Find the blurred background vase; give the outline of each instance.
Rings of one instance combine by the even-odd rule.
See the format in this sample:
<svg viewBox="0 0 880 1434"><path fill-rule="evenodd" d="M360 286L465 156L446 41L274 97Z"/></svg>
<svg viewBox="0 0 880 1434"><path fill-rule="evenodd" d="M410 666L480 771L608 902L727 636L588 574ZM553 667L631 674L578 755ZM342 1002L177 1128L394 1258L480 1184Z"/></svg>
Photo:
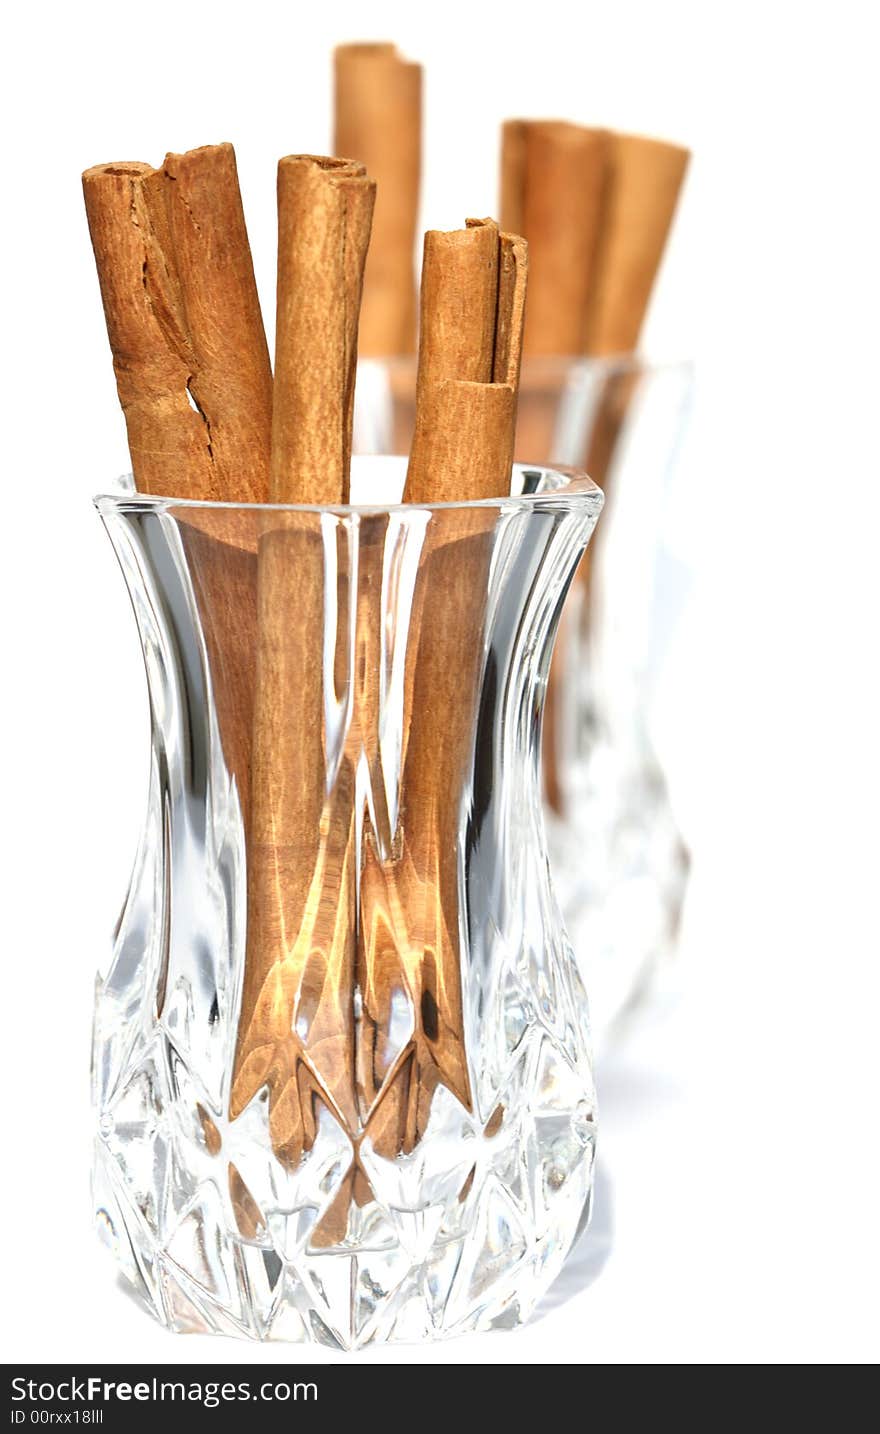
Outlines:
<svg viewBox="0 0 880 1434"><path fill-rule="evenodd" d="M518 1324L552 1280L589 1211L595 1122L586 997L551 888L540 804L538 735L551 651L563 599L603 502L590 481L532 468L517 471L514 497L487 504L397 507L405 465L394 459L355 459L351 495L375 506L329 509L198 506L129 494L97 501L130 591L146 666L153 729L147 820L109 966L97 982L93 1070L97 1129L94 1190L99 1228L149 1309L172 1329L353 1346Z"/></svg>
<svg viewBox="0 0 880 1434"><path fill-rule="evenodd" d="M565 922L589 990L594 1038L603 1043L646 992L659 965L673 950L684 899L689 864L651 732L652 697L687 594L688 577L664 544L664 518L692 396L693 370L688 362L650 363L636 356L572 358L532 357L523 362L515 455L522 464L549 462L587 470L607 495L600 531L577 571L566 603L550 674L544 725L543 799L553 877ZM354 444L361 452L407 451L414 412L415 360L370 360L360 362Z"/></svg>

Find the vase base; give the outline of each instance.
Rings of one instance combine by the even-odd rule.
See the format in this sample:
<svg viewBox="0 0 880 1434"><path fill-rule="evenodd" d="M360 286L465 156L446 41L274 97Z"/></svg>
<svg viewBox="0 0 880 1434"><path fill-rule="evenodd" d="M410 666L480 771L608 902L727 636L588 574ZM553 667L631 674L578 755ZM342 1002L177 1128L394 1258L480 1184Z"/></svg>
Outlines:
<svg viewBox="0 0 880 1434"><path fill-rule="evenodd" d="M342 1350L393 1342L415 1343L522 1324L554 1278L588 1217L594 1145L594 1113L580 1077L548 1034L524 1041L512 1065L498 1119L481 1126L445 1088L435 1094L428 1137L414 1154L388 1162L361 1150L374 1198L350 1206L335 1244L326 1249L326 1216L343 1187L351 1153L343 1154L344 1134L328 1118L301 1169L291 1179L256 1140L248 1158L245 1143L256 1136L265 1111L258 1108L234 1122L218 1120L200 1172L194 1174L191 1148L185 1172L176 1155L178 1118L166 1072L180 1069L169 1042L132 1076L102 1120L94 1168L94 1198L98 1229L142 1303L166 1328L183 1333L213 1333L257 1340L311 1342ZM228 1172L246 1168L251 1229L241 1235L243 1203ZM435 1203L407 1203L407 1182L416 1190L436 1190Z"/></svg>

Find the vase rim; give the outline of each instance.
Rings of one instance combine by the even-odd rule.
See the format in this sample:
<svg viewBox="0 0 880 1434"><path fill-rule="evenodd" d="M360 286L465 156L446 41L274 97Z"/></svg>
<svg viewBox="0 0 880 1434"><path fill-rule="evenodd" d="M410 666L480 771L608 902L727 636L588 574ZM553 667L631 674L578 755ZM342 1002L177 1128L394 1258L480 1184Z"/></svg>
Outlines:
<svg viewBox="0 0 880 1434"><path fill-rule="evenodd" d="M572 501L601 509L605 494L585 472L562 465L519 463L513 463L513 473L522 480L539 475L539 480L549 481L549 485L541 490L509 494L493 498L451 502L422 503L382 502L337 504L263 503L188 499L174 495L153 495L140 493L135 489L132 474L121 477L119 491L95 494L92 501L100 513L141 512L166 512L170 510L215 510L220 511L312 513L353 516L426 511L497 509L507 511L545 511L549 508L569 508ZM352 469L365 469L373 465L396 463L403 473L407 458L396 455L355 455L352 459Z"/></svg>

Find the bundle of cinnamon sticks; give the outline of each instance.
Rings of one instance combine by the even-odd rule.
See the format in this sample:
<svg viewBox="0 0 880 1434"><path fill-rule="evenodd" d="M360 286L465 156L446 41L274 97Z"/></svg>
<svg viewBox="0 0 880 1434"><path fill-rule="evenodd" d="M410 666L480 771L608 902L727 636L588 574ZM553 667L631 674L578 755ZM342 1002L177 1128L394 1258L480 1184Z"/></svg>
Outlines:
<svg viewBox="0 0 880 1434"><path fill-rule="evenodd" d="M502 125L500 203L502 228L523 235L530 245L530 293L523 348L528 363L521 391L515 449L517 458L527 462L573 461L570 451L557 452L556 423L568 365L547 362L584 356L623 361L606 363L586 448L578 459L600 485L606 483L637 380L635 354L676 209L689 158L688 150L667 142L563 121L514 119ZM415 351L412 257L419 193L421 71L388 43L342 45L335 51L335 129L337 150L363 160L380 181L360 345L361 357L397 359ZM392 391L393 441L399 448L409 444L415 425L415 405L407 370L391 365L387 375Z"/></svg>
<svg viewBox="0 0 880 1434"><path fill-rule="evenodd" d="M523 233L530 244L532 272L524 349L528 358L591 356L606 358L632 355L636 350L688 166L689 151L667 142L557 121L509 120L502 127L501 166L501 221ZM588 453L583 455L588 471L601 485L605 482L633 388L633 366L611 364L595 415ZM517 438L517 455L553 461L554 423L560 378L536 365L524 396Z"/></svg>
<svg viewBox="0 0 880 1434"><path fill-rule="evenodd" d="M308 504L338 510L348 503L356 358L402 356L416 348L416 289L413 262L420 180L421 70L387 44L341 46L336 53L336 151L353 159L291 155L278 168L278 255L274 371L265 337L233 150L224 144L166 156L164 164L103 164L83 174L85 202L136 486L143 493L210 503L291 505L257 513L202 506L175 510L204 634L225 763L240 803L247 840L247 952L229 1111L234 1116L268 1086L273 1147L290 1164L312 1143L322 1102L359 1142L368 1133L380 1154L413 1148L439 1081L470 1102L462 1029L456 800L471 760L493 510L467 507L434 515L426 531L415 590L407 661L405 730L396 816L377 798L357 839L356 772L365 761L375 796L385 787L378 733L385 519L374 513L360 518L356 567L341 540L335 559L337 611L353 615L354 655L339 652L353 695L344 749L330 760L320 645L326 621L326 537ZM509 491L514 449L528 461L551 459L547 394L530 383L516 424L522 355L622 354L635 348L685 171L688 153L674 146L556 122L509 121L502 136L502 227L487 218L425 236L418 332L418 364L404 502L422 505L504 497ZM602 398L587 467L602 480L631 394L625 382ZM387 1065L382 1056L394 992L404 985L415 1013L411 1038ZM366 1199L366 1178L357 1159L322 1238L337 1239L350 1203ZM532 277L526 324L527 239ZM237 1208L250 1208L237 1174Z"/></svg>
<svg viewBox="0 0 880 1434"><path fill-rule="evenodd" d="M381 514L362 518L356 567L340 547L337 564L338 602L355 614L356 655L347 679L354 693L344 750L330 759L324 713L325 538L315 513L295 506L255 513L205 506L175 510L202 622L225 762L239 797L247 839L247 951L229 1114L234 1116L268 1086L273 1149L293 1165L313 1139L322 1102L359 1143L367 1130L376 1148L390 1155L417 1142L438 1080L470 1101L462 1032L457 833L458 798L472 755L482 637L479 619L490 557L493 511L462 508L429 525L419 569L408 659L405 751L395 830L377 803L360 848L355 836L355 772L363 759L372 773L378 766L384 528ZM136 485L141 492L202 503L320 505L333 510L348 503L357 335L377 187L360 162L326 157L290 155L279 162L277 307L274 375L270 365L232 147L226 143L167 157L158 169L144 163L100 164L83 175L84 195ZM450 233L427 233L422 277L416 429L403 497L406 503L460 502L509 494L525 302L526 245L489 219ZM415 1013L412 1037L389 1070L378 1057L394 991L404 983ZM356 1159L345 1197L328 1219L323 1238L336 1239L350 1200L367 1198ZM250 1209L236 1172L236 1208ZM393 342L411 322L402 309ZM363 1008L355 1031L355 984ZM405 912L404 933L389 914Z"/></svg>
<svg viewBox="0 0 880 1434"><path fill-rule="evenodd" d="M525 345L527 355L622 355L635 351L689 160L688 150L659 140L581 126L565 121L511 120L503 124L501 152L501 221L525 234L531 246L533 270Z"/></svg>
<svg viewBox="0 0 880 1434"><path fill-rule="evenodd" d="M348 502L352 412L360 310L377 187L359 162L315 156L288 156L278 164L279 233L276 350L273 381L231 144L167 155L162 168L134 162L99 165L83 173L83 187L120 399L126 421L134 475L139 491L199 501L343 504ZM504 495L508 488L525 307L526 244L490 220L468 220L464 231L426 233L422 279L418 382L418 427L403 501L445 502Z"/></svg>

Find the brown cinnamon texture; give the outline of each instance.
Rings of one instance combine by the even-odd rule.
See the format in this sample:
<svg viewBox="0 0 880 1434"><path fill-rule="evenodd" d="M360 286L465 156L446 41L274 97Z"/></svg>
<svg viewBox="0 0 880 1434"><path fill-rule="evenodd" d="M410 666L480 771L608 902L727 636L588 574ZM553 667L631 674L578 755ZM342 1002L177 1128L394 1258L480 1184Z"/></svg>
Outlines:
<svg viewBox="0 0 880 1434"><path fill-rule="evenodd" d="M232 145L222 144L166 156L162 171L149 181L164 203L168 251L173 257L190 354L189 396L196 407L210 455L216 495L226 502L265 502L268 497L272 403L272 376ZM195 512L179 520L202 619L225 762L237 786L245 830L250 816L253 701L257 639L255 528L244 514Z"/></svg>
<svg viewBox="0 0 880 1434"><path fill-rule="evenodd" d="M524 339L526 357L571 356L583 352L587 306L602 210L609 138L605 131L564 122L514 119L503 124L501 148L501 221L504 227L522 233L528 239L530 260L529 297ZM554 458L553 445L559 405L559 381L531 365L519 398L515 455L523 462L548 462Z"/></svg>
<svg viewBox="0 0 880 1434"><path fill-rule="evenodd" d="M157 171L142 162L97 165L83 173L83 190L120 402L124 413L135 483L142 492L212 500L220 496L204 420L190 403L187 386L194 366L176 269L168 248L164 204L157 204L154 191Z"/></svg>
<svg viewBox="0 0 880 1434"><path fill-rule="evenodd" d="M272 1146L280 1159L295 1164L314 1139L317 1102L323 1102L350 1131L357 1128L352 991L355 957L354 759L349 744L336 753L326 728L323 644L330 615L324 598L330 559L317 514L283 512L267 516L258 554L258 635L253 730L253 792L248 847L248 936L231 1109L236 1116L263 1085L269 1085ZM331 506L348 502L352 412L360 299L375 189L361 165L322 157L290 156L280 161L278 173L279 244L275 379L270 486L272 502ZM352 600L350 562L344 528L337 529L336 659L346 656L347 613Z"/></svg>
<svg viewBox="0 0 880 1434"><path fill-rule="evenodd" d="M83 188L119 392L126 420L134 476L139 491L197 501L254 502L268 497L272 378L231 145L223 144L168 157L160 169L142 163L99 165L83 174ZM248 812L255 628L255 555L245 519L195 508L177 514L202 621L226 766L236 782L245 822Z"/></svg>
<svg viewBox="0 0 880 1434"><path fill-rule="evenodd" d="M387 1026L392 994L402 970L414 1007L413 1036L382 1087L369 1062L360 1061L360 1081L378 1098L366 1129L376 1148L386 1156L413 1149L425 1129L437 1083L441 1083L469 1107L471 1098L463 1025L459 828L474 751L477 699L483 659L482 619L496 514L493 508L455 508L433 514L424 540L416 586L406 678L408 716L402 766L398 853L393 861L373 864L369 842L362 886L366 1015L380 1032ZM459 502L509 493L516 397L521 354L527 259L525 243L486 220L469 222L465 231L426 234L422 287L416 425L404 496L410 502Z"/></svg>
<svg viewBox="0 0 880 1434"><path fill-rule="evenodd" d="M529 131L533 122L520 119L512 119L503 122L501 134L499 211L501 224L509 231L525 235L525 198Z"/></svg>
<svg viewBox="0 0 880 1434"><path fill-rule="evenodd" d="M424 536L413 598L406 660L404 738L399 768L398 817L392 831L384 804L374 802L364 826L357 978L362 1001L357 1047L358 1084L366 1120L365 1135L386 1159L414 1149L426 1128L436 1086L441 1083L469 1108L471 1100L464 1028L458 837L473 764L478 697L483 663L483 618L496 512L495 508L444 509L432 514ZM380 610L376 585L381 576L381 532L387 528L387 515L366 518L376 540L360 547L359 589L366 608L358 613L358 632L369 630ZM358 720L372 772L378 741L378 650L358 670ZM395 1007L404 992L412 1009L412 1030L404 1048L388 1051ZM376 778L382 780L381 761L375 761Z"/></svg>
<svg viewBox="0 0 880 1434"><path fill-rule="evenodd" d="M493 369L493 381L511 385L516 393L519 384L523 349L528 273L528 245L518 232L501 232L499 239L498 291Z"/></svg>
<svg viewBox="0 0 880 1434"><path fill-rule="evenodd" d="M472 222L464 229L450 232L430 231L425 234L421 292L421 319L417 386L425 390L444 380L462 380L483 383L492 381L493 371L498 285L499 240L497 227L492 221Z"/></svg>
<svg viewBox="0 0 880 1434"><path fill-rule="evenodd" d="M199 500L256 501L267 498L272 378L231 145L223 144L168 157L160 170L141 163L100 165L84 172L83 188L121 404L125 415L135 480L140 491Z"/></svg>
<svg viewBox="0 0 880 1434"><path fill-rule="evenodd" d="M633 135L613 134L611 141L608 183L596 263L596 279L587 313L586 338L588 353L600 356L631 353L636 350L689 162L689 151L677 145ZM619 437L637 384L637 370L609 372L597 408L585 461L589 473L601 485L607 484Z"/></svg>
<svg viewBox="0 0 880 1434"><path fill-rule="evenodd" d="M323 639L325 554L316 514L281 513L260 540L258 582L258 643L254 710L252 814L248 836L248 915L246 960L231 1106L234 1118L263 1085L269 1085L271 1141L278 1157L295 1165L314 1137L315 1098L319 1098L350 1127L355 1118L351 989L354 969L353 768L344 758L333 780L327 778L329 760L324 725Z"/></svg>
<svg viewBox="0 0 880 1434"><path fill-rule="evenodd" d="M351 437L359 310L376 187L360 163L315 156L288 156L278 166L278 212L279 232L275 377L270 488L273 501L330 505L348 502Z"/></svg>
<svg viewBox="0 0 880 1434"><path fill-rule="evenodd" d="M509 492L525 300L528 249L518 236L500 235L494 220L469 221L466 229L447 233L429 231L425 237L415 426L404 496L408 502L452 502L501 496Z"/></svg>
<svg viewBox="0 0 880 1434"><path fill-rule="evenodd" d="M569 356L584 352L601 356L633 352L637 344L688 163L687 150L664 142L553 121L510 120L503 126L501 162L502 223L519 227L530 244L531 269L525 345L527 356ZM564 456L554 452L561 378L532 367L520 396L516 451L521 460L546 462ZM611 376L597 407L593 439L584 460L592 476L601 483L607 477L632 385L619 376Z"/></svg>
<svg viewBox="0 0 880 1434"><path fill-rule="evenodd" d="M412 503L444 503L493 498L509 494L515 420L515 396L511 385L445 380L430 389L418 403L405 501Z"/></svg>
<svg viewBox="0 0 880 1434"><path fill-rule="evenodd" d="M528 242L530 257L529 301L524 346L527 355L576 355L584 350L586 314L602 211L609 138L606 132L561 121L511 120L503 125L501 171L501 225L524 235Z"/></svg>
<svg viewBox="0 0 880 1434"><path fill-rule="evenodd" d="M162 188L167 212L168 233L176 268L194 365L188 389L203 419L214 467L216 487L225 501L258 502L267 500L273 397L272 373L239 187L234 149L226 143L166 156Z"/></svg>
<svg viewBox="0 0 880 1434"><path fill-rule="evenodd" d="M608 181L586 328L586 352L598 355L629 353L636 348L690 158L688 149L658 140L615 133L610 138Z"/></svg>
<svg viewBox="0 0 880 1434"><path fill-rule="evenodd" d="M366 271L360 326L359 352L364 356L398 357L415 351L416 325L415 245L420 186L422 67L403 58L392 43L364 43L341 45L334 53L335 91L334 151L363 163L377 186L373 231Z"/></svg>

